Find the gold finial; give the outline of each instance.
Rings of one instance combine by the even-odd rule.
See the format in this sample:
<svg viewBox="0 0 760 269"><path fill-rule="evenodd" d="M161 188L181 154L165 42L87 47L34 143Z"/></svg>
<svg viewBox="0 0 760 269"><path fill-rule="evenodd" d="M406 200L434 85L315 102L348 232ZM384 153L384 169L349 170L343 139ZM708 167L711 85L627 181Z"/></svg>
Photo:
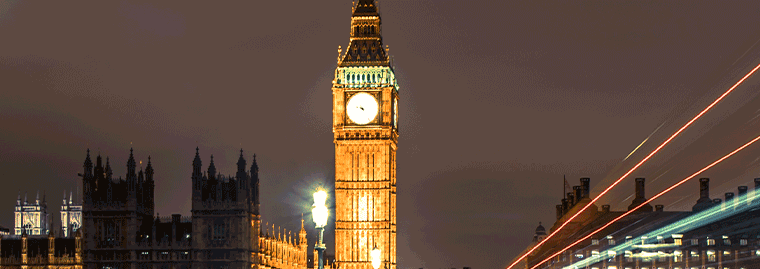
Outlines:
<svg viewBox="0 0 760 269"><path fill-rule="evenodd" d="M340 62L340 60L342 53L342 48L339 44L338 48L338 52L337 61Z"/></svg>

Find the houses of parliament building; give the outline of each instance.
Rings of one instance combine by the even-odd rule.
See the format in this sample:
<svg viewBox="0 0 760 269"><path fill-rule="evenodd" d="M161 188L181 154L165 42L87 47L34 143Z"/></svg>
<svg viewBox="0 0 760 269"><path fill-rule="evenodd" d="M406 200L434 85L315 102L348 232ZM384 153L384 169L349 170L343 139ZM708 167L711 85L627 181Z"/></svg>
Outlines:
<svg viewBox="0 0 760 269"><path fill-rule="evenodd" d="M237 173L233 176L224 176L216 170L212 155L207 168L203 169L198 148L192 162L192 216L173 215L169 217L159 217L154 214L154 170L149 158L145 170L138 171L133 153L130 149L125 178L115 178L108 157L104 165L100 155L93 164L88 150L81 175L83 184L82 212L82 227L69 235L54 234L51 229L38 229L23 230L21 235L0 237L0 268L283 268L307 268L307 241L303 221L296 239L295 234L262 226L259 208L259 168L254 157L251 166L247 166L242 149L237 164Z"/></svg>

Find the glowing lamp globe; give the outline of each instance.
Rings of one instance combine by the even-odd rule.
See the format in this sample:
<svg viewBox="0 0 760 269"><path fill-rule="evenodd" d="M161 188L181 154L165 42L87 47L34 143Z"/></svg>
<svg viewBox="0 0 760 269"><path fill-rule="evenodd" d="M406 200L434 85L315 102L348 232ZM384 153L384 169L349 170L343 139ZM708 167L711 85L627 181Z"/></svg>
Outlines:
<svg viewBox="0 0 760 269"><path fill-rule="evenodd" d="M317 227L324 227L327 223L328 211L325 205L327 197L327 192L321 190L313 194L314 198L314 207L312 210L314 221Z"/></svg>
<svg viewBox="0 0 760 269"><path fill-rule="evenodd" d="M372 266L374 269L378 269L380 267L381 263L381 252L376 246L371 252L371 258Z"/></svg>

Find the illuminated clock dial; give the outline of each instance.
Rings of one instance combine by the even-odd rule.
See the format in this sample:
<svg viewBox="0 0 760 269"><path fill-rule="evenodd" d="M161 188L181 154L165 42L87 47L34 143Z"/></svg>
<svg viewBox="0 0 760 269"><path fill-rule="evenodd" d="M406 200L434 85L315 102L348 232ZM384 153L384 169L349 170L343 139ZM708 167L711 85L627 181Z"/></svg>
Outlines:
<svg viewBox="0 0 760 269"><path fill-rule="evenodd" d="M360 125L364 125L369 123L374 120L378 113L379 107L376 99L371 95L367 93L359 93L352 96L349 100L347 104L346 110L349 118L355 123Z"/></svg>

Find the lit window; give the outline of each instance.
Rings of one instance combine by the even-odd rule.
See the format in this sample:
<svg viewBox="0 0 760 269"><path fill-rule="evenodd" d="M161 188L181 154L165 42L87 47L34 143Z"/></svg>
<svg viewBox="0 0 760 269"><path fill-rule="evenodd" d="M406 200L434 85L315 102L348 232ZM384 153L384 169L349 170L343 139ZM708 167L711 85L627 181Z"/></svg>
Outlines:
<svg viewBox="0 0 760 269"><path fill-rule="evenodd" d="M760 250L756 250L755 252L756 256L760 256Z"/></svg>
<svg viewBox="0 0 760 269"><path fill-rule="evenodd" d="M724 252L723 250L723 255L726 256L727 256L731 255L731 251L725 250Z"/></svg>
<svg viewBox="0 0 760 269"><path fill-rule="evenodd" d="M613 237L611 236L607 236L608 241L608 245L612 246L615 245L615 241Z"/></svg>
<svg viewBox="0 0 760 269"><path fill-rule="evenodd" d="M599 244L599 240L597 239L592 239L592 245L598 245Z"/></svg>
<svg viewBox="0 0 760 269"><path fill-rule="evenodd" d="M694 246L698 245L698 239L690 239L690 244L692 245L696 245Z"/></svg>
<svg viewBox="0 0 760 269"><path fill-rule="evenodd" d="M699 259L699 253L696 251L690 251L690 256L692 261L698 261Z"/></svg>
<svg viewBox="0 0 760 269"><path fill-rule="evenodd" d="M592 253L592 257L596 258L600 257L599 251L595 250L593 250Z"/></svg>
<svg viewBox="0 0 760 269"><path fill-rule="evenodd" d="M707 242L708 247L709 246L715 245L715 240L713 239L708 238L706 244Z"/></svg>
<svg viewBox="0 0 760 269"><path fill-rule="evenodd" d="M608 266L607 269L617 269L617 267L615 266Z"/></svg>
<svg viewBox="0 0 760 269"><path fill-rule="evenodd" d="M682 262L683 260L682 253L683 252L679 250L675 250L673 253L674 260L672 261L677 262Z"/></svg>
<svg viewBox="0 0 760 269"><path fill-rule="evenodd" d="M716 261L716 257L715 252L714 250L707 250L706 254L709 262L714 262Z"/></svg>
<svg viewBox="0 0 760 269"><path fill-rule="evenodd" d="M663 236L657 236L657 238L658 244L662 244L664 243L664 239Z"/></svg>
<svg viewBox="0 0 760 269"><path fill-rule="evenodd" d="M746 239L740 239L740 245L742 246L746 246L748 244L748 240Z"/></svg>
<svg viewBox="0 0 760 269"><path fill-rule="evenodd" d="M616 253L617 252L609 250L611 251L607 251L608 260L609 262L613 262L616 261Z"/></svg>
<svg viewBox="0 0 760 269"><path fill-rule="evenodd" d="M575 254L575 257L579 259L581 259L585 256L582 254Z"/></svg>

